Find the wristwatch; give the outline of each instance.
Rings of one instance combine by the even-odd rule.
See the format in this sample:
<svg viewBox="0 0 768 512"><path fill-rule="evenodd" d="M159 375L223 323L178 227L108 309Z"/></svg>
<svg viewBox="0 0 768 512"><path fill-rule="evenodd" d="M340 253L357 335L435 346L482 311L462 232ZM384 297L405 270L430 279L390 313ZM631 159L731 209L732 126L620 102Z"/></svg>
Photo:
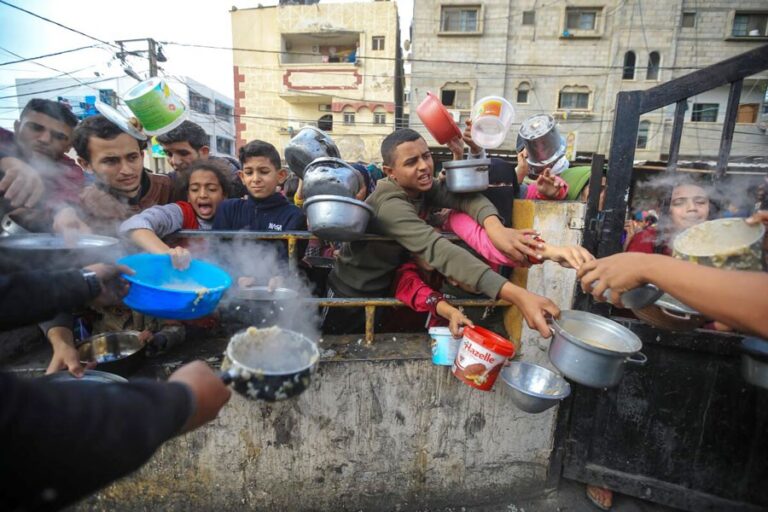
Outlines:
<svg viewBox="0 0 768 512"><path fill-rule="evenodd" d="M88 286L90 297L94 298L101 294L102 289L101 285L101 281L96 273L90 270L82 269L81 274L83 278Z"/></svg>

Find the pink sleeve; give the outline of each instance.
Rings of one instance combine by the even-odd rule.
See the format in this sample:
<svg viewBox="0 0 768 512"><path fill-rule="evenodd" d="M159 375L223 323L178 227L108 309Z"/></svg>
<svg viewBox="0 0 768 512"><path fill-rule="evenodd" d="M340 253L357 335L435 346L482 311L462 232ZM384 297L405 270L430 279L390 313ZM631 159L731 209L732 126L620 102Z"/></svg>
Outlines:
<svg viewBox="0 0 768 512"><path fill-rule="evenodd" d="M449 215L444 225L445 228L453 232L479 254L487 261L492 264L510 266L517 266L517 263L509 259L494 246L484 229L471 217L465 213L454 210Z"/></svg>
<svg viewBox="0 0 768 512"><path fill-rule="evenodd" d="M549 198L547 198L539 194L538 188L535 182L528 184L525 199L546 200L552 200ZM567 195L568 191L568 184L560 176L555 176L555 182L560 184L560 188L558 194L555 198L555 200L560 200L564 199Z"/></svg>

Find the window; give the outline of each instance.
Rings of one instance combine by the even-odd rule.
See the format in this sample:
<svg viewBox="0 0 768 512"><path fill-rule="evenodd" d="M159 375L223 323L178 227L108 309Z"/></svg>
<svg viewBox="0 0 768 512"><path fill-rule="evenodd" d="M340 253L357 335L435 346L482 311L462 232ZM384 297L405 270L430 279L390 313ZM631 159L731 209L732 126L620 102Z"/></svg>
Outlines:
<svg viewBox="0 0 768 512"><path fill-rule="evenodd" d="M564 88L560 91L558 105L558 109L565 110L589 110L590 106L590 92L588 88L584 87L578 87L570 86Z"/></svg>
<svg viewBox="0 0 768 512"><path fill-rule="evenodd" d="M441 100L442 104L449 108L460 110L468 110L472 108L471 99L471 88L469 84L461 83L455 83L453 84L447 84L441 91Z"/></svg>
<svg viewBox="0 0 768 512"><path fill-rule="evenodd" d="M405 103L409 103L410 101L410 91L404 91L403 94L403 102Z"/></svg>
<svg viewBox="0 0 768 512"><path fill-rule="evenodd" d="M524 11L523 14L522 21L522 25L534 25L535 23L535 11L530 10L532 11Z"/></svg>
<svg viewBox="0 0 768 512"><path fill-rule="evenodd" d="M228 122L231 121L233 111L231 107L221 102L215 101L215 114L218 119Z"/></svg>
<svg viewBox="0 0 768 512"><path fill-rule="evenodd" d="M732 36L737 37L764 37L768 35L768 13L749 13L737 12L734 16Z"/></svg>
<svg viewBox="0 0 768 512"><path fill-rule="evenodd" d="M343 123L346 125L354 125L355 123L355 112L351 111L347 111L343 112Z"/></svg>
<svg viewBox="0 0 768 512"><path fill-rule="evenodd" d="M194 92L190 91L189 94L189 98L190 108L195 111L207 114L210 112L210 100Z"/></svg>
<svg viewBox="0 0 768 512"><path fill-rule="evenodd" d="M333 117L330 113L322 116L318 119L317 126L321 130L328 132L331 132L333 129Z"/></svg>
<svg viewBox="0 0 768 512"><path fill-rule="evenodd" d="M377 51L381 51L385 49L385 37L383 36L373 36L372 39L372 50Z"/></svg>
<svg viewBox="0 0 768 512"><path fill-rule="evenodd" d="M528 97L529 97L530 85L528 82L521 82L518 87L517 90L516 103L526 104L529 102Z"/></svg>
<svg viewBox="0 0 768 512"><path fill-rule="evenodd" d="M374 112L374 124L378 125L382 125L386 124L386 112Z"/></svg>
<svg viewBox="0 0 768 512"><path fill-rule="evenodd" d="M646 80L659 80L660 60L660 54L654 51L649 54L647 69Z"/></svg>
<svg viewBox="0 0 768 512"><path fill-rule="evenodd" d="M409 127L410 119L410 118L409 114L403 114L402 117L402 126L405 127Z"/></svg>
<svg viewBox="0 0 768 512"><path fill-rule="evenodd" d="M216 149L218 153L223 154L232 155L232 140L224 137L220 137L216 136Z"/></svg>
<svg viewBox="0 0 768 512"><path fill-rule="evenodd" d="M480 6L441 6L440 32L447 33L480 33Z"/></svg>
<svg viewBox="0 0 768 512"><path fill-rule="evenodd" d="M719 104L715 103L694 103L693 106L691 118L691 122L717 122Z"/></svg>
<svg viewBox="0 0 768 512"><path fill-rule="evenodd" d="M752 124L756 123L759 109L759 105L755 103L749 104L740 104L739 107L737 117L737 123L746 124Z"/></svg>
<svg viewBox="0 0 768 512"><path fill-rule="evenodd" d="M636 145L636 149L646 149L649 137L650 125L650 121L644 120L640 122L638 129L638 133Z"/></svg>
<svg viewBox="0 0 768 512"><path fill-rule="evenodd" d="M566 8L566 24L565 28L569 30L592 31L596 31L598 27L597 23L599 14L599 9L569 8Z"/></svg>
<svg viewBox="0 0 768 512"><path fill-rule="evenodd" d="M331 112L332 108L332 105L330 104L319 104L318 106L318 110L322 112Z"/></svg>
<svg viewBox="0 0 768 512"><path fill-rule="evenodd" d="M682 20L681 24L683 28L694 28L696 21L696 12L684 12L682 16Z"/></svg>
<svg viewBox="0 0 768 512"><path fill-rule="evenodd" d="M624 80L634 80L635 74L635 70L636 56L633 51L629 51L625 53L622 78Z"/></svg>

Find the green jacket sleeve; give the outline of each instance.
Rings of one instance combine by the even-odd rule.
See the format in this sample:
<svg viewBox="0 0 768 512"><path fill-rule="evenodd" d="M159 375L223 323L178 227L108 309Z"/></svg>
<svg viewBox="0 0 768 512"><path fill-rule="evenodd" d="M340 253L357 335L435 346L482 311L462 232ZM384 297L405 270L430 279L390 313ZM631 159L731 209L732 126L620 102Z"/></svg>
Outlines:
<svg viewBox="0 0 768 512"><path fill-rule="evenodd" d="M391 237L411 253L418 254L440 273L462 283L469 285L492 298L496 298L506 279L493 271L490 267L463 249L443 237L419 217L415 207L404 198L395 196L389 198L380 205L376 214L380 229L383 235Z"/></svg>
<svg viewBox="0 0 768 512"><path fill-rule="evenodd" d="M486 197L479 193L465 194L456 194L449 191L444 181L440 181L436 180L433 186L427 194L430 205L442 208L448 208L461 211L469 215L477 222L481 225L486 218L492 215L498 216L498 211L494 206Z"/></svg>

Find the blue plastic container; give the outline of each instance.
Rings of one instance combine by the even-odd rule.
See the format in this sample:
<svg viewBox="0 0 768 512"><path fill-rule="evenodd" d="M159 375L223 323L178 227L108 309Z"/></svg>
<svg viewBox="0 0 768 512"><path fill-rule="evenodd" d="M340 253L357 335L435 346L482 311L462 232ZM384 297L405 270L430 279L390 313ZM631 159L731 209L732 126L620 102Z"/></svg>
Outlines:
<svg viewBox="0 0 768 512"><path fill-rule="evenodd" d="M121 258L118 263L128 266L136 272L133 276L123 275L131 284L130 291L124 299L125 305L141 313L165 319L190 320L205 316L213 312L226 290L232 283L231 277L222 269L209 263L193 259L188 269L181 271L173 268L170 255L138 254Z"/></svg>
<svg viewBox="0 0 768 512"><path fill-rule="evenodd" d="M452 366L457 355L462 339L453 337L448 327L433 327L429 329L429 334L431 338L432 359L433 365Z"/></svg>

